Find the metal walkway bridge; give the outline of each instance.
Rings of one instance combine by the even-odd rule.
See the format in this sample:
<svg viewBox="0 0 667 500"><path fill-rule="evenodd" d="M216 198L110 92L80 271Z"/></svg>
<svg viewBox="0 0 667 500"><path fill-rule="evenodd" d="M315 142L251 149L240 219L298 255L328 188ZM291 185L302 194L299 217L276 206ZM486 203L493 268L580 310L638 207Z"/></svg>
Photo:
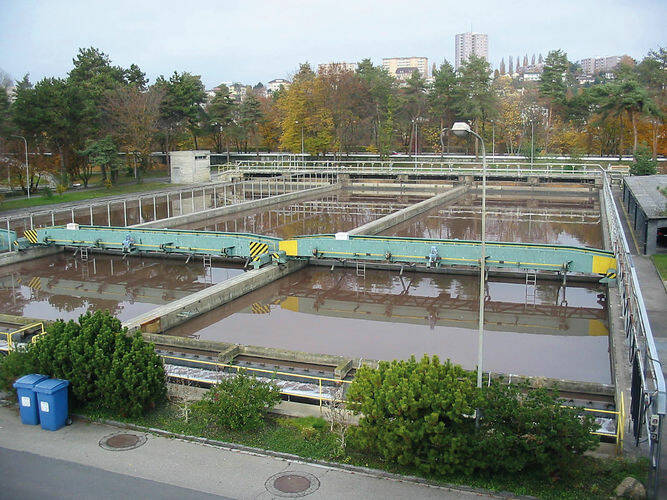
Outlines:
<svg viewBox="0 0 667 500"><path fill-rule="evenodd" d="M480 267L481 243L477 241L371 236L351 236L347 234L305 236L287 240L254 234L165 229L153 229L95 226L81 226L75 225L48 227L26 231L23 246L57 246L76 247L88 250L114 250L129 254L144 252L244 259L255 268L273 262L283 263L290 259L328 259L357 262L377 262L441 268L451 266ZM559 272L564 276L569 273L600 276L607 280L615 278L616 260L612 252L584 247L520 243L486 242L486 266L510 270Z"/></svg>

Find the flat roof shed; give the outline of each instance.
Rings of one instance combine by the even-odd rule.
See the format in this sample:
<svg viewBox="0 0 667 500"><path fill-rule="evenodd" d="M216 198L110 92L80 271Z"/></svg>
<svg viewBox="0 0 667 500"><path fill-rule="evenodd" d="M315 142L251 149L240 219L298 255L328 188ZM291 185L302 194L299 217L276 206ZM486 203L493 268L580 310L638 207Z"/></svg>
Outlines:
<svg viewBox="0 0 667 500"><path fill-rule="evenodd" d="M623 191L623 203L629 217L630 224L636 236L640 252L648 255L656 253L658 245L658 230L667 228L667 175L652 175L650 176L632 176L624 178Z"/></svg>

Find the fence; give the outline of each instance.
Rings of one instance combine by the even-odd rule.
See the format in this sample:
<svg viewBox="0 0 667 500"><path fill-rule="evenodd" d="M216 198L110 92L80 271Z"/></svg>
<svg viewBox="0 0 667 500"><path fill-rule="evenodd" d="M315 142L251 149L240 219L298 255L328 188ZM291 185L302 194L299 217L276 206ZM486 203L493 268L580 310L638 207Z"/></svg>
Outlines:
<svg viewBox="0 0 667 500"><path fill-rule="evenodd" d="M637 274L627 240L622 227L620 217L614 201L610 183L605 174L603 189L611 244L617 260L617 280L627 341L629 345L628 360L632 366L630 413L633 434L637 447L644 438L648 442L650 467L648 488L649 498L658 498L661 437L662 424L667 410L667 395L665 385L665 380L639 283Z"/></svg>
<svg viewBox="0 0 667 500"><path fill-rule="evenodd" d="M35 339L45 334L45 331L43 323L39 322L37 323L33 323L20 328L11 332L0 332L0 336L3 335L5 336L7 344L7 349L11 351L15 348L15 344L13 338L16 335L37 328L39 329L35 335L33 336L32 341L35 341Z"/></svg>
<svg viewBox="0 0 667 500"><path fill-rule="evenodd" d="M303 160L283 161L277 160L257 161L244 160L218 166L218 174L232 170L247 172L275 172L273 171L311 173L315 172L326 173L408 174L482 175L482 163L478 161L461 162L452 160L432 161L392 161L368 160L346 161L320 160ZM595 164L573 163L539 163L517 162L509 163L487 162L487 176L510 176L521 177L525 176L566 177L578 178L599 177L601 173L601 167ZM608 171L611 176L624 175L628 173L627 167L619 166L609 167Z"/></svg>
<svg viewBox="0 0 667 500"><path fill-rule="evenodd" d="M236 204L249 199L257 199L307 188L302 182L293 182L290 177L277 176L266 179L259 179L230 183L221 183L193 188L156 192L149 194L110 200L98 203L80 204L72 206L31 212L27 214L0 218L0 229L17 232L17 237L23 236L25 230L76 222L83 225L99 225L123 227L195 212Z"/></svg>

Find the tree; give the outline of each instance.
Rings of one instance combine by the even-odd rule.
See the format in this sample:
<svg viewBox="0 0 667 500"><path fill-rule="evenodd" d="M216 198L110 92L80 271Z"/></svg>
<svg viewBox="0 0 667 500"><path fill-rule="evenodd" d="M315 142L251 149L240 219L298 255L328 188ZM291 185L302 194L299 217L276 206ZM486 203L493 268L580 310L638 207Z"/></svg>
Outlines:
<svg viewBox="0 0 667 500"><path fill-rule="evenodd" d="M652 158L649 148L642 144L638 146L634 154L634 161L630 168L630 175L654 175L657 171L657 161Z"/></svg>
<svg viewBox="0 0 667 500"><path fill-rule="evenodd" d="M197 136L202 115L202 105L207 97L200 77L186 72L181 73L175 72L168 81L162 76L158 77L156 84L157 88L164 92L164 98L160 106L161 118L167 133L166 144L168 152L170 148L170 137L181 127L186 128L192 136L195 150L198 148Z"/></svg>
<svg viewBox="0 0 667 500"><path fill-rule="evenodd" d="M117 179L117 173L120 162L117 147L110 136L106 136L98 140L87 140L85 149L79 152L80 155L86 157L87 161L85 166L80 169L79 173L79 177L87 188L92 173L92 166L100 166L103 171L109 172L109 177L112 183Z"/></svg>
<svg viewBox="0 0 667 500"><path fill-rule="evenodd" d="M213 96L206 109L214 139L217 152L222 152L224 144L229 148L229 140L233 123L233 117L235 102L231 99L228 87L223 84L216 89Z"/></svg>
<svg viewBox="0 0 667 500"><path fill-rule="evenodd" d="M371 134L368 138L368 143L374 145L375 149L381 156L386 155L391 151L394 134L395 118L398 106L397 92L395 79L381 66L374 66L369 59L364 59L358 64L357 73L363 84L364 89L362 103L364 103L361 115L361 123L367 124Z"/></svg>
<svg viewBox="0 0 667 500"><path fill-rule="evenodd" d="M545 61L543 70L540 81L539 90L540 95L547 100L547 112L545 131L545 145L549 143L549 134L553 118L554 108L560 109L564 106L567 92L567 88L564 76L568 69L569 65L566 54L560 50L556 50L549 52Z"/></svg>
<svg viewBox="0 0 667 500"><path fill-rule="evenodd" d="M531 66L533 66L533 68L536 64L536 58L534 53L532 56L531 62Z"/></svg>
<svg viewBox="0 0 667 500"><path fill-rule="evenodd" d="M483 132L483 123L496 113L497 98L491 86L490 69L489 63L485 59L472 55L459 69L459 76L455 93L455 106L459 118L472 121L474 130L478 133Z"/></svg>
<svg viewBox="0 0 667 500"><path fill-rule="evenodd" d="M626 80L624 81L612 82L594 87L592 91L592 95L597 101L600 110L604 115L613 114L619 118L625 113L630 121L633 132L633 154L636 154L638 141L637 124L638 117L643 115L662 116L661 112L653 101L648 95L647 91L635 80Z"/></svg>
<svg viewBox="0 0 667 500"><path fill-rule="evenodd" d="M250 92L241 103L239 107L239 122L240 138L243 144L243 149L246 153L248 150L248 143L255 137L260 119L261 119L261 105L258 99Z"/></svg>
<svg viewBox="0 0 667 500"><path fill-rule="evenodd" d="M510 76L514 74L514 71L513 60L512 56L509 56L509 74Z"/></svg>
<svg viewBox="0 0 667 500"><path fill-rule="evenodd" d="M504 58L502 58L501 61L500 65L499 70L500 75L505 75L506 73Z"/></svg>
<svg viewBox="0 0 667 500"><path fill-rule="evenodd" d="M528 67L528 58L527 54L525 54L523 60L523 65L522 65L524 68Z"/></svg>
<svg viewBox="0 0 667 500"><path fill-rule="evenodd" d="M439 69L433 71L433 82L429 90L427 99L431 115L439 122L440 130L444 129L445 123L449 124L453 118L453 107L455 100L457 80L455 71L452 65L445 60ZM448 138L448 147L449 145L449 135Z"/></svg>
<svg viewBox="0 0 667 500"><path fill-rule="evenodd" d="M132 85L117 88L106 95L105 110L108 117L107 131L127 154L135 156L135 178L141 179L143 173L150 165L154 139L159 129L160 107L164 97L164 90L157 86L153 86L146 90L141 90L139 86ZM112 181L116 180L114 175Z"/></svg>

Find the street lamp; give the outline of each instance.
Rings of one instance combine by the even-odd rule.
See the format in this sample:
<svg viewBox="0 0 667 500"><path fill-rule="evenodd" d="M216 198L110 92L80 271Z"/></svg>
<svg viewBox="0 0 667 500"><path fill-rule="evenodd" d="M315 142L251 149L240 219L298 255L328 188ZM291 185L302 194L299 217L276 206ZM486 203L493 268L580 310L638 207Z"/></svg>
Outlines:
<svg viewBox="0 0 667 500"><path fill-rule="evenodd" d="M301 125L301 152L302 160L304 163L305 166L304 153L304 127L302 122ZM299 121L295 121L295 124L299 125Z"/></svg>
<svg viewBox="0 0 667 500"><path fill-rule="evenodd" d="M481 142L482 150L482 208L481 231L481 244L479 306L478 341L477 387L482 388L483 341L484 315L485 261L486 261L485 249L486 213L486 162L485 145L482 137L472 130L467 122L455 122L450 130L458 137L464 137L469 134L474 136ZM441 144L442 142L442 131L441 133Z"/></svg>
<svg viewBox="0 0 667 500"><path fill-rule="evenodd" d="M27 198L30 199L30 182L29 169L28 156L27 141L25 137L17 135L12 135L12 137L20 138L24 141L25 149L25 154L26 174L27 194Z"/></svg>

